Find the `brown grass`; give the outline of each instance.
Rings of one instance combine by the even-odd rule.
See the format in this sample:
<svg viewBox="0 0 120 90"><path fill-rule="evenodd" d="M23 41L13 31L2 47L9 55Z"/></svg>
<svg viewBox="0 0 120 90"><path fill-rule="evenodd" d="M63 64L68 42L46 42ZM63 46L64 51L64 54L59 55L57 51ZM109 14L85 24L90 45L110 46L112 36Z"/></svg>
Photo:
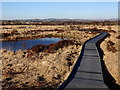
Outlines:
<svg viewBox="0 0 120 90"><path fill-rule="evenodd" d="M91 28L93 29L89 28L85 30L96 31L104 32L113 33L118 33L116 31L112 30L107 30L103 29Z"/></svg>

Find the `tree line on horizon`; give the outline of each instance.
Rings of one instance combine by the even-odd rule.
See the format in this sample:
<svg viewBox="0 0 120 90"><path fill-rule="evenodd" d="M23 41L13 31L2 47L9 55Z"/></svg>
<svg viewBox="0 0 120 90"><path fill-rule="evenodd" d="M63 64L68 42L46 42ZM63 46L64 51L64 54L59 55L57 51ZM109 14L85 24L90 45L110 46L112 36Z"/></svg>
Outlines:
<svg viewBox="0 0 120 90"><path fill-rule="evenodd" d="M63 21L57 22L59 21L53 21L39 22L35 21L37 22L30 22L29 20L29 22L17 20L2 20L1 23L1 25L103 25L101 26L110 25L118 25L119 24L120 26L120 21L111 21L107 20L103 21Z"/></svg>

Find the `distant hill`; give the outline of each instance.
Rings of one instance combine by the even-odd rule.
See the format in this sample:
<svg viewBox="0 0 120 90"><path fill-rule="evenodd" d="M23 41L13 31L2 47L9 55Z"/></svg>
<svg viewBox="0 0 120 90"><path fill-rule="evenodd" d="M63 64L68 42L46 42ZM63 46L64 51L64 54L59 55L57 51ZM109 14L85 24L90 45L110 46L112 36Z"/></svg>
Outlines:
<svg viewBox="0 0 120 90"><path fill-rule="evenodd" d="M1 20L4 21L14 21L27 22L72 22L70 21L74 22L78 22L85 21L85 22L90 21L117 21L119 19L69 19L65 18L61 19L51 18L47 18L49 19L23 19L9 20Z"/></svg>

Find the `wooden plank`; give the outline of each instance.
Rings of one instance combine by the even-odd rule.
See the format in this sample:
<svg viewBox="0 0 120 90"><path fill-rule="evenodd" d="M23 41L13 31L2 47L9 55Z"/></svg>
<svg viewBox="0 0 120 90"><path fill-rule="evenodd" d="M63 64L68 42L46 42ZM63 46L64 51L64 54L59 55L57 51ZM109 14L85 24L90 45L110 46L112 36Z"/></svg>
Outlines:
<svg viewBox="0 0 120 90"><path fill-rule="evenodd" d="M74 78L73 81L68 84L66 88L107 88L107 87L103 82L95 80L91 80L83 78Z"/></svg>
<svg viewBox="0 0 120 90"><path fill-rule="evenodd" d="M101 34L97 36L92 39L91 39L85 43L84 47L81 49L83 49L81 53L82 57L79 61L81 61L80 66L79 66L75 75L72 81L67 85L68 81L66 84L67 86L64 88L108 88L104 83L102 70L100 57L99 54L98 50L97 49L96 43L105 37L107 37L105 36L109 33L101 33ZM72 72L71 75L72 77L72 74L75 72Z"/></svg>

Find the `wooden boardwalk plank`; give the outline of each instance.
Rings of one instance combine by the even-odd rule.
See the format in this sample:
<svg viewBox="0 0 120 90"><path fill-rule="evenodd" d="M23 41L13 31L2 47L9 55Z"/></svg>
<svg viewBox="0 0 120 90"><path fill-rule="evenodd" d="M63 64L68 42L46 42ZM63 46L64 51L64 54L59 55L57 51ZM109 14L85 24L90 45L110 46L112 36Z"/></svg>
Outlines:
<svg viewBox="0 0 120 90"><path fill-rule="evenodd" d="M91 72L83 71L78 71L75 76L76 77L83 78L87 78L85 79L91 80L102 81L103 80L102 73Z"/></svg>
<svg viewBox="0 0 120 90"><path fill-rule="evenodd" d="M101 73L102 72L101 69L101 64L99 60L82 60L79 68L78 67L78 71L86 71L93 72L97 72Z"/></svg>
<svg viewBox="0 0 120 90"><path fill-rule="evenodd" d="M103 32L101 33L97 36L94 37L94 38L87 41L82 49L81 56L83 57L78 59L79 62L76 63L79 63L80 61L80 65L77 69L77 72L76 69L73 69L74 72L72 72L66 81L66 86L64 81L64 88L108 88L104 83L102 70L100 56L98 51L97 48L96 44L101 40L107 36L109 34L105 32L104 34ZM72 79L71 83L69 80L71 76L74 79ZM75 74L74 77L73 76L72 74ZM68 79L69 83L67 81ZM75 73L76 70L76 74ZM62 85L61 86L62 88Z"/></svg>
<svg viewBox="0 0 120 90"><path fill-rule="evenodd" d="M73 82L70 82L66 88L107 88L107 86L103 83L100 81L95 80L91 80L83 78L75 78L71 81Z"/></svg>

